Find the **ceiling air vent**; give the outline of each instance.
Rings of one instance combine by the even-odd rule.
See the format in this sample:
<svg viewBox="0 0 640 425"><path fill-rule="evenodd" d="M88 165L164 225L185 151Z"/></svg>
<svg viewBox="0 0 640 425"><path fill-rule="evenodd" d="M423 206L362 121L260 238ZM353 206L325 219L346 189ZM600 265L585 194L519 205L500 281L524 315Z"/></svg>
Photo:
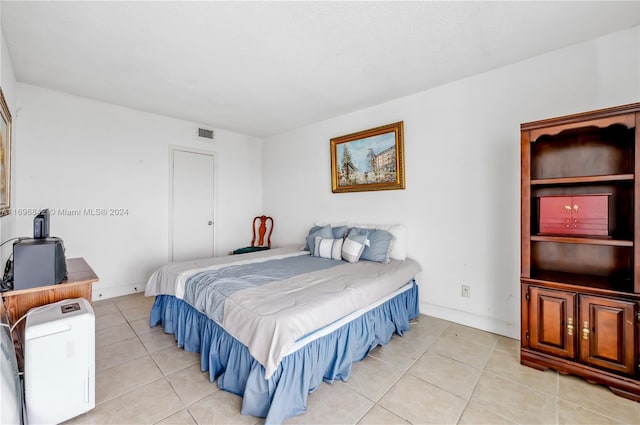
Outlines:
<svg viewBox="0 0 640 425"><path fill-rule="evenodd" d="M210 139L213 140L214 138L214 131L212 130L201 128L199 128L198 131L198 136L204 138Z"/></svg>

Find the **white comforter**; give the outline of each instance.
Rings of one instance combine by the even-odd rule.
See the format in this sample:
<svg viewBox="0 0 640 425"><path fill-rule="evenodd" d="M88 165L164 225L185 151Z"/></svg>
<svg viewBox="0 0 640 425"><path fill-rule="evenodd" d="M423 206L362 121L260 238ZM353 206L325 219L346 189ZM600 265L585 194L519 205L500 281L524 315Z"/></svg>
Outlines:
<svg viewBox="0 0 640 425"><path fill-rule="evenodd" d="M410 281L421 269L413 259L402 261L393 260L387 264L364 261L353 264L345 262L339 266L312 272L260 286L239 290L226 299L224 306L224 317L221 326L230 334L246 346L253 357L265 367L265 379L274 373L283 357L287 355L298 339L365 307L390 294ZM173 295L182 298L185 284L190 276L207 269L215 269L232 265L308 254L291 247L275 249L237 256L220 257L198 261L168 264L154 273L148 281L145 292L146 296Z"/></svg>

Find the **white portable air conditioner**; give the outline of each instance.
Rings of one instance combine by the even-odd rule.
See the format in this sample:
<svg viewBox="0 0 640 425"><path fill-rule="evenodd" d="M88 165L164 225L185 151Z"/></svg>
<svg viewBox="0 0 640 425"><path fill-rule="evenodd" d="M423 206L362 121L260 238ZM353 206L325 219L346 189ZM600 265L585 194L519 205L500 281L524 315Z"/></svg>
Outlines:
<svg viewBox="0 0 640 425"><path fill-rule="evenodd" d="M95 317L90 303L83 298L65 300L30 310L26 320L24 358L24 378L27 419L30 424L44 424L59 423L91 410L95 405Z"/></svg>

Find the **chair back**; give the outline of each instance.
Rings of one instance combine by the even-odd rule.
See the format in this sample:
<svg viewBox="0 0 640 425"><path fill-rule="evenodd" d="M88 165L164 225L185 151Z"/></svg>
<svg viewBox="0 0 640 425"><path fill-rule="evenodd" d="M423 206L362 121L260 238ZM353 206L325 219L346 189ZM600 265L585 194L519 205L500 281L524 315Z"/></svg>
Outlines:
<svg viewBox="0 0 640 425"><path fill-rule="evenodd" d="M265 246L269 248L271 247L271 243L270 238L274 227L274 223L272 218L265 215L254 217L253 224L253 238L251 244L252 247L256 246L260 247ZM264 240L266 235L266 241Z"/></svg>

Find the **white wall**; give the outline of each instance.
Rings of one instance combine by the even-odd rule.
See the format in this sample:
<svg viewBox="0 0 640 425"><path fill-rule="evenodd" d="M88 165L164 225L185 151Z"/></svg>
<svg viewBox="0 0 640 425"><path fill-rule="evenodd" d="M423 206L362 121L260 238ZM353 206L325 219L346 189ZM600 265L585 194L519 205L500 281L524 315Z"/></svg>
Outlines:
<svg viewBox="0 0 640 425"><path fill-rule="evenodd" d="M0 25L0 86L12 116L15 117L16 111L16 82L11 58L9 54L4 35ZM0 218L0 242L3 242L15 236L15 217L10 215ZM6 260L12 251L12 243L8 243L0 249L0 271L4 271L4 265ZM10 204L13 205L15 201L15 170L12 166L11 186L10 193ZM12 152L15 152L15 135L17 131L14 124L13 132L14 138L12 146ZM0 17L1 15L1 3L0 5ZM16 156L12 154L12 159Z"/></svg>
<svg viewBox="0 0 640 425"><path fill-rule="evenodd" d="M14 207L30 209L50 208L53 214L61 209L110 208L127 208L127 216L63 216L58 213L51 217L50 234L64 239L67 257L84 257L101 279L94 287L94 299L110 297L144 289L144 284L154 269L168 261L169 218L169 145L191 147L216 153L217 179L216 255L223 255L231 249L247 245L251 238L250 220L262 211L262 140L217 129L215 141L209 142L197 137L197 124L134 110L23 84L18 84L18 119L19 136L16 151L17 198ZM21 210L16 210L18 236L32 236L33 210L20 215Z"/></svg>
<svg viewBox="0 0 640 425"><path fill-rule="evenodd" d="M520 304L519 298L520 152L519 124L523 122L640 101L640 28L636 27L407 97L269 138L264 145L264 208L276 218L279 241L289 243L300 242L314 221L355 221L406 224L409 232L409 255L419 261L424 271L419 276L421 312L513 337L519 338ZM331 194L329 139L333 137L404 120L407 190L342 194ZM462 298L460 292L462 284L471 286L471 298Z"/></svg>
<svg viewBox="0 0 640 425"><path fill-rule="evenodd" d="M150 273L168 258L168 229L169 145L178 145L213 151L217 156L218 180L217 255L249 242L251 217L265 211L277 220L273 243L277 245L300 242L314 221L403 222L409 229L409 254L420 262L424 270L419 276L422 312L515 337L519 335L519 123L640 100L640 28L634 28L467 79L273 137L265 142L245 135L217 130L215 143L202 142L194 134L199 125L22 84L16 85L11 66L7 66L6 47L2 39L2 86L13 97L14 127L14 174L13 207L37 209L128 208L128 217L52 216L52 235L63 237L69 257L84 256L101 278L93 293L108 298L142 288ZM344 194L331 194L329 138L401 120L405 123L406 190ZM32 234L32 214L2 218L1 237ZM471 285L471 299L460 298L461 284Z"/></svg>

